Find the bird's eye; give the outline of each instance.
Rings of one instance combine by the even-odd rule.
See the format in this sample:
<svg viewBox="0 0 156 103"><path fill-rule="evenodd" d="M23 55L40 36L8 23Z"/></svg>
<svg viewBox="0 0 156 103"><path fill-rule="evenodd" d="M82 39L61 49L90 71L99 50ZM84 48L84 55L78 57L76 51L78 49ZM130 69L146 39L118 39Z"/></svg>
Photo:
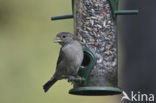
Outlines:
<svg viewBox="0 0 156 103"><path fill-rule="evenodd" d="M62 37L64 38L67 37L63 35Z"/></svg>

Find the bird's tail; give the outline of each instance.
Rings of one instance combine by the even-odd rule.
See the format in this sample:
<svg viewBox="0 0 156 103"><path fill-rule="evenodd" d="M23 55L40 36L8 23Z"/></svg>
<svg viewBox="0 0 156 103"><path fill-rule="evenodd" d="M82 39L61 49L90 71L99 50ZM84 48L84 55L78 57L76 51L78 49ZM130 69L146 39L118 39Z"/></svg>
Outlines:
<svg viewBox="0 0 156 103"><path fill-rule="evenodd" d="M54 78L51 79L46 83L43 85L44 92L47 92L52 85L58 80Z"/></svg>

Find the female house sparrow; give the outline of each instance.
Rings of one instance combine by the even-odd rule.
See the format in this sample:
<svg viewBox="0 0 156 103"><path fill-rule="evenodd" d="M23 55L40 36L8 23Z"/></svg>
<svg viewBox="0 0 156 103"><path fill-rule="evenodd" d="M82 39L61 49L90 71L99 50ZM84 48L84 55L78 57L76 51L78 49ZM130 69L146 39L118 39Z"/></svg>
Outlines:
<svg viewBox="0 0 156 103"><path fill-rule="evenodd" d="M62 47L61 46L59 57L57 63L56 70L54 74L50 80L46 83L43 86L44 92L47 92L52 85L58 80L64 79L74 76L74 77L78 76L78 72L79 68L80 67L83 60L83 50L81 45L78 41L74 39L73 35L67 32L60 32L62 33L58 33L55 39L55 42L59 43Z"/></svg>

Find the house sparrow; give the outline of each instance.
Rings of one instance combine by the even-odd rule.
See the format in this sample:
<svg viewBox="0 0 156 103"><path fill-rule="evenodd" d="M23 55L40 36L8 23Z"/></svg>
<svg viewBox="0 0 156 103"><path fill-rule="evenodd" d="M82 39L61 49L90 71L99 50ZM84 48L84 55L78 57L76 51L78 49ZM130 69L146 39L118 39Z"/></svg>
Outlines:
<svg viewBox="0 0 156 103"><path fill-rule="evenodd" d="M67 32L60 32L62 33L58 33L55 39L55 42L60 44L62 47L61 46L59 57L57 63L56 70L54 74L50 80L46 83L43 86L44 92L47 92L52 85L58 80L65 79L72 77L76 77L78 76L78 72L79 68L80 67L83 60L83 50L81 44L75 39L73 35Z"/></svg>

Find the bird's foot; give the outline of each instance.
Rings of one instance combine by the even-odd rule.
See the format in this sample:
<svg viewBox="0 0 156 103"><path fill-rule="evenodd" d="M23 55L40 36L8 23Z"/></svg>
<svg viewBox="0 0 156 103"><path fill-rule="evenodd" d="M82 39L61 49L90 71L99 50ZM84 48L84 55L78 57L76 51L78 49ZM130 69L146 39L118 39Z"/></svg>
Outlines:
<svg viewBox="0 0 156 103"><path fill-rule="evenodd" d="M77 75L78 76L71 76L68 78L68 82L71 82L74 83L72 82L79 83L81 84L85 79Z"/></svg>
<svg viewBox="0 0 156 103"><path fill-rule="evenodd" d="M80 76L78 74L77 77L76 77L80 84L85 80Z"/></svg>
<svg viewBox="0 0 156 103"><path fill-rule="evenodd" d="M75 83L75 77L73 76L68 76L68 82L71 82L71 85L74 85Z"/></svg>
<svg viewBox="0 0 156 103"><path fill-rule="evenodd" d="M68 82L71 82L75 80L75 77L73 76L68 76Z"/></svg>

